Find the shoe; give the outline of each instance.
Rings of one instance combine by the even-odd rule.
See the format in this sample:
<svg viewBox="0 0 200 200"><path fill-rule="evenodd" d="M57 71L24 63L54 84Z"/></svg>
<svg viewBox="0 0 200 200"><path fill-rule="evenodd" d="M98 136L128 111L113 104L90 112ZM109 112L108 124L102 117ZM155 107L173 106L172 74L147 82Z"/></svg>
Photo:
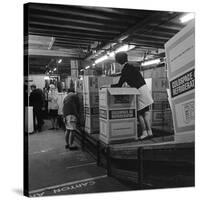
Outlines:
<svg viewBox="0 0 200 200"><path fill-rule="evenodd" d="M152 130L148 130L147 132L149 137L153 137L153 135Z"/></svg>
<svg viewBox="0 0 200 200"><path fill-rule="evenodd" d="M71 146L70 145L69 150L78 150L78 147L76 146Z"/></svg>
<svg viewBox="0 0 200 200"><path fill-rule="evenodd" d="M147 131L143 131L142 135L138 138L141 140L142 140L148 137Z"/></svg>
<svg viewBox="0 0 200 200"><path fill-rule="evenodd" d="M66 146L65 144L65 149L68 149L69 148L69 144L67 144Z"/></svg>

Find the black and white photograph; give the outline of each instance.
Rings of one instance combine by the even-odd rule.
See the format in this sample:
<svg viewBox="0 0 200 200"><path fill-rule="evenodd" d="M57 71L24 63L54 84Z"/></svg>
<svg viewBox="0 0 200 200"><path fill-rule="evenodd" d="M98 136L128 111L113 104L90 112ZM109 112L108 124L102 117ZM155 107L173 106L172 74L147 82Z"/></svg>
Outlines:
<svg viewBox="0 0 200 200"><path fill-rule="evenodd" d="M23 117L24 124L23 141L24 145L23 154L24 185L23 194L29 197L37 197L118 192L134 192L144 190L182 188L195 186L195 12L185 11L142 9L131 7L125 8L101 6L69 4L65 3L37 3L33 2L23 4L23 79Z"/></svg>

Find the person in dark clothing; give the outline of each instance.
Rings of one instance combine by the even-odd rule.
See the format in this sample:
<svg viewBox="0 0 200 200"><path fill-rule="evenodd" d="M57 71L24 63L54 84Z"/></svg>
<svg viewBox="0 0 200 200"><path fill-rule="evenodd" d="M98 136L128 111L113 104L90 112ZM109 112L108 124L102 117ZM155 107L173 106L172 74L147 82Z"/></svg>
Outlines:
<svg viewBox="0 0 200 200"><path fill-rule="evenodd" d="M115 55L115 58L116 62L123 66L123 69L122 69L120 78L118 83L116 84L111 85L111 87L122 87L122 86L125 82L131 87L133 87L139 90L140 94L138 97L137 105L138 111L138 118L141 126L142 132L142 136L141 134L140 139L143 139L149 136L150 136L154 135L152 133L150 121L150 107L149 107L153 102L153 100L149 90L144 79L141 74L139 70L137 70L134 66L129 63L128 62L128 55L124 52L120 52Z"/></svg>
<svg viewBox="0 0 200 200"><path fill-rule="evenodd" d="M66 143L65 148L69 148L70 150L74 150L78 148L75 146L73 146L74 136L75 132L80 132L77 127L79 120L80 104L78 96L74 93L74 90L70 89L68 89L68 93L66 97L64 98L63 103L63 115L65 123L66 130L65 133L65 139Z"/></svg>
<svg viewBox="0 0 200 200"><path fill-rule="evenodd" d="M44 122L42 116L42 109L44 105L44 96L42 90L38 88L36 88L36 85L31 85L31 88L32 92L30 94L29 101L29 105L33 107L33 112L34 126L34 130L40 132L41 132L42 124L43 126ZM37 121L37 126L36 123L36 119Z"/></svg>

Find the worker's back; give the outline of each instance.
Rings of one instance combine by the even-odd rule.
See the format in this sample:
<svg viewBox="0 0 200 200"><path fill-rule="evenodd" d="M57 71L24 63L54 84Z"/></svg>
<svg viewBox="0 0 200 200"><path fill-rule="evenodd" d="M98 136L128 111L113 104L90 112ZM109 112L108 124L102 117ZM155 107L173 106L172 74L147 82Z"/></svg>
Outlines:
<svg viewBox="0 0 200 200"><path fill-rule="evenodd" d="M79 117L79 115L80 105L78 96L74 93L70 92L64 99L63 102L63 116L72 115L76 115L74 116Z"/></svg>

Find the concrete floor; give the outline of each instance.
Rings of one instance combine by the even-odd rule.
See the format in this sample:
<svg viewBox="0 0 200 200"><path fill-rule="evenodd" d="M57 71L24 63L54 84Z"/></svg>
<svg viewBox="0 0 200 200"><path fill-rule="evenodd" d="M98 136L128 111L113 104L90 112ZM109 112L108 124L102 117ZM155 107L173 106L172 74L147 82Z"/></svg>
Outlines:
<svg viewBox="0 0 200 200"><path fill-rule="evenodd" d="M64 136L64 132L61 130L47 130L49 121L45 121L44 131L37 133L29 135L29 182L30 196L33 197L51 195L76 194L85 193L105 192L120 191L126 191L132 189L115 179L110 177L107 177L105 168L97 167L95 160L86 152L81 151L80 146L77 151L69 151L64 148L65 144Z"/></svg>

